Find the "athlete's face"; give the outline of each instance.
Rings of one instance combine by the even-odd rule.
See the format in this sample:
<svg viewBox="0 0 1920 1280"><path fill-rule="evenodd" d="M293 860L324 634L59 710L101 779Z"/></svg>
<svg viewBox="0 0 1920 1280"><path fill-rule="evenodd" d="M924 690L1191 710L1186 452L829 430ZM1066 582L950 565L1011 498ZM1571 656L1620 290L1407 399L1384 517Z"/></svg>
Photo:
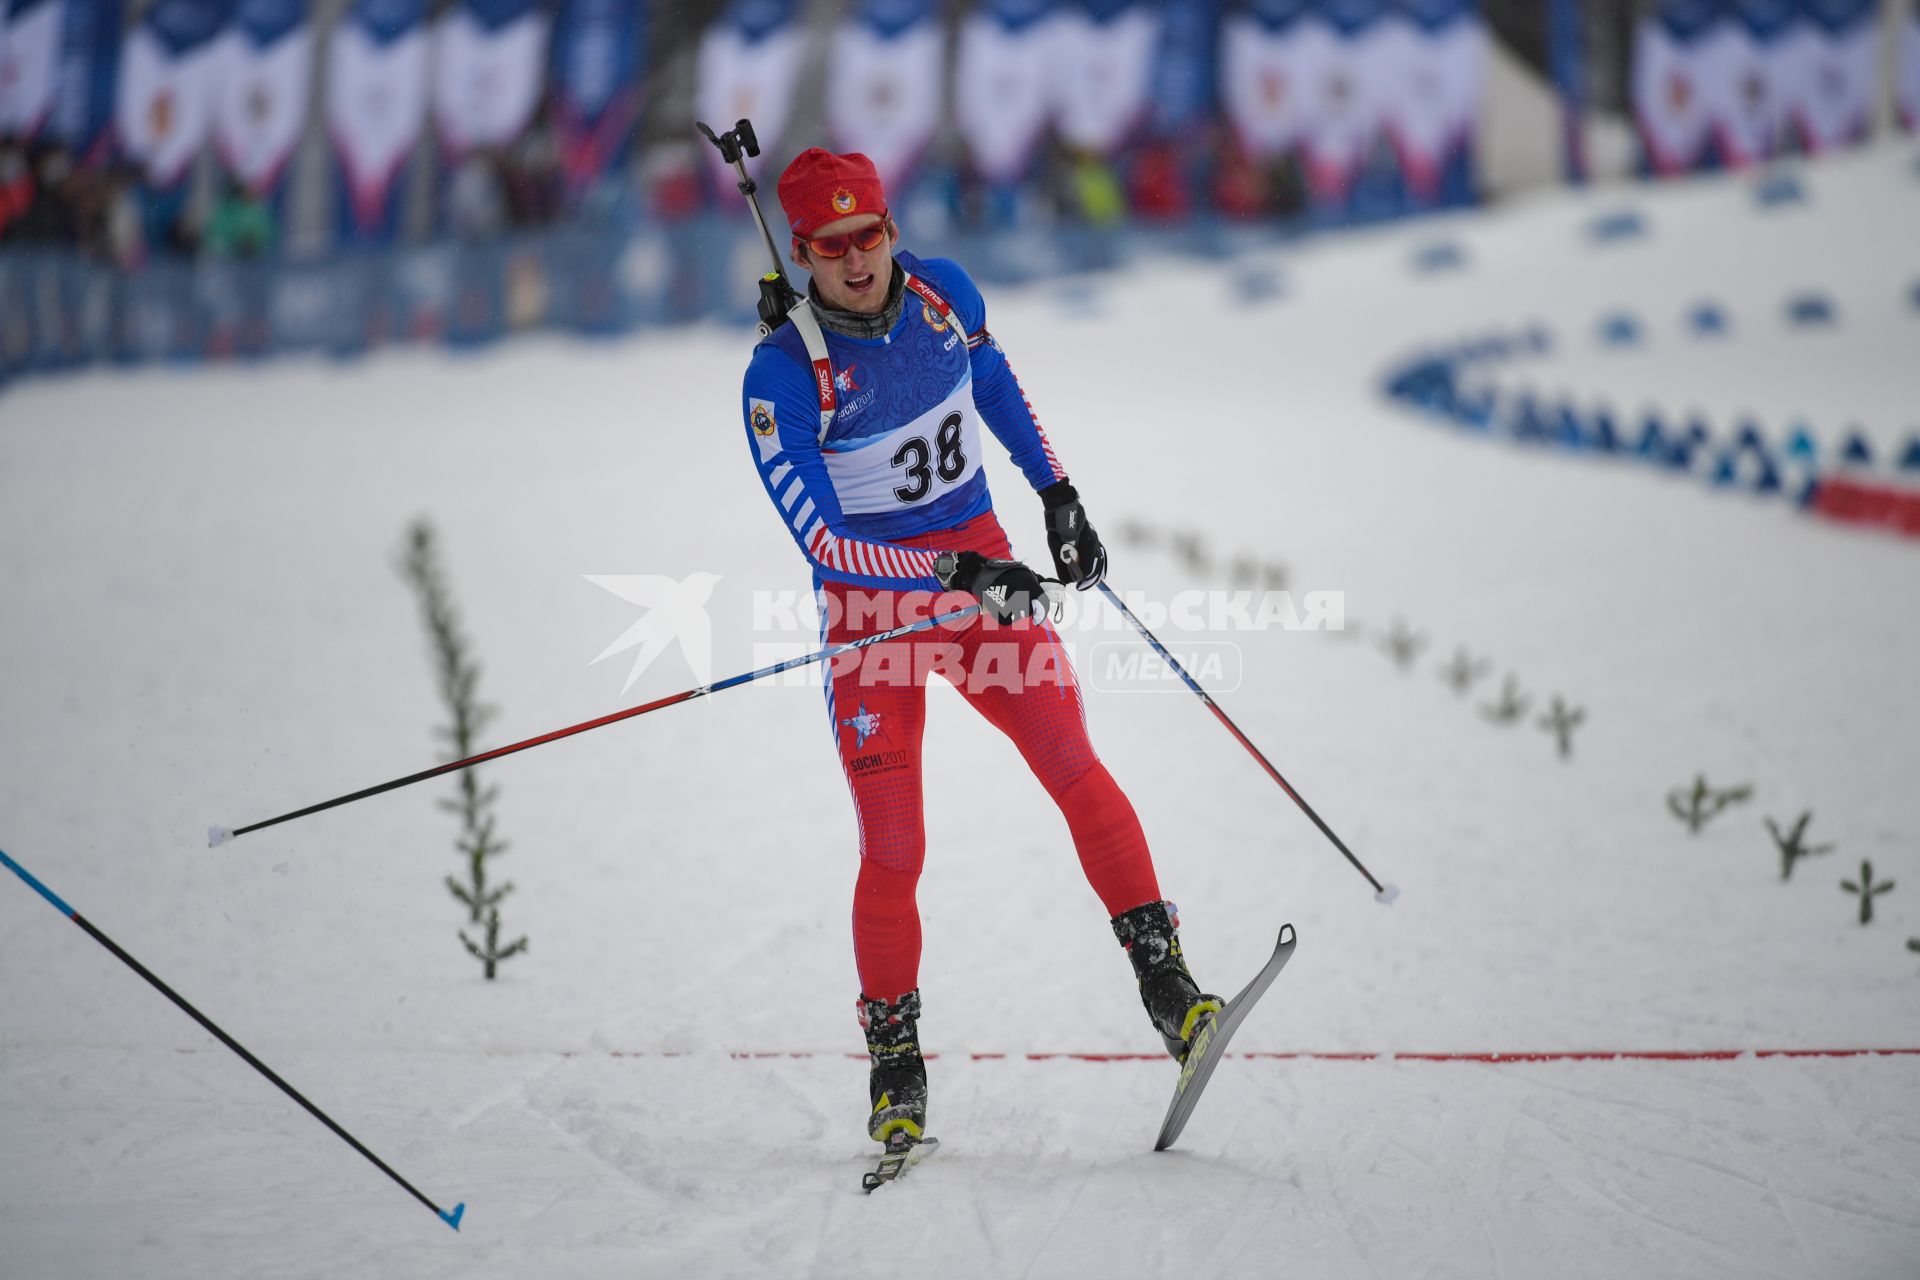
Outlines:
<svg viewBox="0 0 1920 1280"><path fill-rule="evenodd" d="M830 258L811 253L805 243L795 247L791 258L795 264L810 271L822 301L830 308L875 315L885 308L892 267L892 251L898 237L896 227L881 214L863 213L836 220L815 231L814 238L844 235L885 221L886 236L871 249L864 250L850 240L844 257Z"/></svg>

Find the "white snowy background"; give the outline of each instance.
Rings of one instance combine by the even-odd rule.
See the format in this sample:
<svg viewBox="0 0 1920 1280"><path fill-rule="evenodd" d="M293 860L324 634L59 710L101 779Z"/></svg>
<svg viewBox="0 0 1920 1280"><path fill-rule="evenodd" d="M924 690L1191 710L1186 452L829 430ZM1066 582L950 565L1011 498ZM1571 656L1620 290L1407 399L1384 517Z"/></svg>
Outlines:
<svg viewBox="0 0 1920 1280"><path fill-rule="evenodd" d="M101 1276L1910 1276L1920 1269L1920 1056L1484 1063L1393 1060L1391 1054L1920 1048L1920 619L1920 546L1651 469L1464 436L1381 397L1381 371L1422 346L1540 320L1564 338L1533 375L1616 406L1861 426L1887 448L1920 424L1920 177L1911 148L1881 148L1804 171L1805 202L1761 210L1746 179L1567 196L1305 244L1226 265L1173 260L1086 282L990 292L990 318L1113 552L1112 583L1151 599L1227 581L1118 536L1128 522L1197 535L1213 559L1283 562L1292 591L1341 590L1354 633L1229 633L1243 667L1221 702L1375 872L1405 892L1389 910L1189 695L1091 693L1094 741L1142 815L1201 982L1235 990L1292 920L1299 953L1235 1044L1255 1056L1227 1061L1175 1152L1150 1151L1174 1072L1166 1061L1026 1056L1151 1053L1156 1042L1057 814L1006 743L939 689L930 723L923 1027L941 1155L870 1199L856 1189L870 1152L848 924L856 845L816 686L759 683L496 763L508 933L532 942L490 985L456 942L450 782L404 790L207 849L208 824L240 825L430 765L441 718L416 605L394 568L408 520L433 518L503 743L694 684L681 655L661 657L623 694L629 661L589 662L638 612L582 575L716 573L714 673L766 660L752 593L805 588L804 570L753 476L736 407L748 336L699 327L604 344L532 338L477 357L437 352L26 381L0 399L0 845L441 1204L469 1206L455 1235L9 875L0 888L0 1274L11 1280ZM1477 710L1509 672L1537 702L1559 692L1588 711L1568 762L1534 723L1496 728ZM1755 791L1693 838L1665 811L1664 794L1700 773ZM1761 819L1805 811L1836 850L1782 879ZM1001 456L990 474L1017 549L1044 558L1038 507ZM1865 859L1896 885L1864 928L1837 884ZM1491 659L1494 674L1463 699L1436 672L1459 646ZM1810 288L1835 299L1836 326L1790 330L1783 299ZM1648 327L1635 351L1591 343L1597 317L1624 307ZM1624 206L1643 212L1647 238L1595 245L1585 225ZM1727 306L1732 334L1702 343L1681 322L1697 300ZM1432 641L1404 672L1379 644L1396 618ZM1462 248L1462 270L1420 275L1409 264L1436 237ZM1278 296L1246 302L1233 287L1250 270L1277 274Z"/></svg>

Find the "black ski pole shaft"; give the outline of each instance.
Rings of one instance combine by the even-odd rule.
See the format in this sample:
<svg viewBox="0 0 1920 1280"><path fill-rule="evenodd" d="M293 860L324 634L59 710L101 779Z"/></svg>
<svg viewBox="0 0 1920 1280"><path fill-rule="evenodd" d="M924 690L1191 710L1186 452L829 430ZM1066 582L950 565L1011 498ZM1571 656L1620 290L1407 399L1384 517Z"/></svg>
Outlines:
<svg viewBox="0 0 1920 1280"><path fill-rule="evenodd" d="M324 1112L122 948L4 852L0 850L0 861L39 895L140 976L206 1030L410 1194L457 1231L465 1208L463 1201L449 1211L438 1206Z"/></svg>
<svg viewBox="0 0 1920 1280"><path fill-rule="evenodd" d="M1376 900L1390 904L1398 895L1398 889L1383 884L1371 873L1217 703L1158 640L1109 585L1102 581L1099 588L1164 661L1246 750L1375 890Z"/></svg>
<svg viewBox="0 0 1920 1280"><path fill-rule="evenodd" d="M689 689L642 704L421 771L238 828L209 827L209 847L218 846L247 833L331 809L601 727L629 719L802 666L830 660L840 654L969 617L980 610L975 603L939 615L820 650L707 685Z"/></svg>

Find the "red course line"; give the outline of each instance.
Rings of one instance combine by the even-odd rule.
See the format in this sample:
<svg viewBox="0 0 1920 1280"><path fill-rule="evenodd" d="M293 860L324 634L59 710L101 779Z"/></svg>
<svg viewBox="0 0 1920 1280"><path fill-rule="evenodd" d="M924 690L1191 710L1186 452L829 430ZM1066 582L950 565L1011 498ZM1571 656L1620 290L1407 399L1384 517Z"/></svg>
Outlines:
<svg viewBox="0 0 1920 1280"><path fill-rule="evenodd" d="M1485 1052L1354 1052L1262 1051L1230 1052L1225 1057L1242 1060L1517 1064L1624 1061L1681 1062L1714 1062L1753 1058L1842 1058L1892 1056L1920 1056L1920 1048L1893 1048L1527 1051ZM961 1055L973 1061L1001 1061L1011 1058L1029 1061L1140 1062L1165 1060L1165 1053L1036 1052L1021 1054L978 1052ZM804 1059L835 1057L864 1060L867 1054L812 1051L729 1051L728 1056L739 1061L779 1058ZM634 1058L698 1056L687 1051L612 1051L608 1056ZM560 1051L560 1057L586 1056L576 1051ZM928 1053L927 1059L938 1059L942 1054Z"/></svg>

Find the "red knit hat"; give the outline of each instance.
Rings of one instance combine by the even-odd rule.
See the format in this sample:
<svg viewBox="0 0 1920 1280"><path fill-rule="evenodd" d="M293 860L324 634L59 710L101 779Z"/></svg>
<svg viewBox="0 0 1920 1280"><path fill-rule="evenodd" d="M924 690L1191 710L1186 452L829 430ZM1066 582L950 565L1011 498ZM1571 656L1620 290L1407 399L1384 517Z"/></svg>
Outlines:
<svg viewBox="0 0 1920 1280"><path fill-rule="evenodd" d="M886 213L885 193L873 163L863 153L836 155L820 148L811 148L799 155L784 171L777 184L778 199L788 219L796 242L812 237L823 225L858 213Z"/></svg>

